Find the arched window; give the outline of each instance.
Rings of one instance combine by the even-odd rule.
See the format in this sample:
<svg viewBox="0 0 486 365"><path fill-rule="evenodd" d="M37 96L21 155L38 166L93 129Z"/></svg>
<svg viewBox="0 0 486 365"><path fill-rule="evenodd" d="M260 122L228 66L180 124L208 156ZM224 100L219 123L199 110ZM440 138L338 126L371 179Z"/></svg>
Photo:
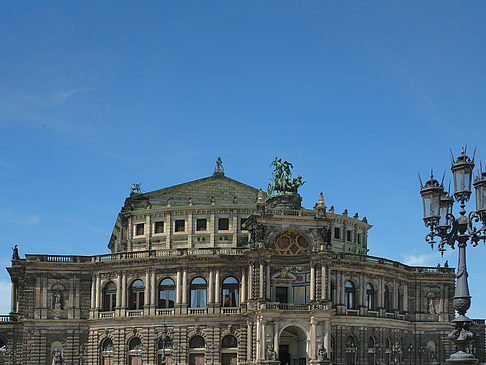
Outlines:
<svg viewBox="0 0 486 365"><path fill-rule="evenodd" d="M375 308L375 294L373 285L370 283L368 283L366 287L366 303L368 310L374 310Z"/></svg>
<svg viewBox="0 0 486 365"><path fill-rule="evenodd" d="M158 298L158 308L174 308L175 296L175 284L173 280L169 278L165 278L159 283L158 290L159 294Z"/></svg>
<svg viewBox="0 0 486 365"><path fill-rule="evenodd" d="M114 351L114 347L111 339L110 338L106 338L102 343L101 348L101 364L104 365L112 365L113 363Z"/></svg>
<svg viewBox="0 0 486 365"><path fill-rule="evenodd" d="M104 287L103 292L103 311L114 311L114 310L116 306L116 286L113 282L109 281Z"/></svg>
<svg viewBox="0 0 486 365"><path fill-rule="evenodd" d="M145 289L143 281L139 279L137 279L131 284L129 292L129 309L134 310L138 310L143 309L144 303L144 289Z"/></svg>
<svg viewBox="0 0 486 365"><path fill-rule="evenodd" d="M349 280L345 282L345 306L349 309L355 309L355 289L354 284L350 281Z"/></svg>
<svg viewBox="0 0 486 365"><path fill-rule="evenodd" d="M368 364L374 365L375 363L375 355L376 357L375 350L375 341L374 337L369 337L368 342L368 348L367 352L368 360Z"/></svg>
<svg viewBox="0 0 486 365"><path fill-rule="evenodd" d="M230 335L228 335L224 337L222 341L222 347L223 349L228 348L237 348L237 340L234 336Z"/></svg>
<svg viewBox="0 0 486 365"><path fill-rule="evenodd" d="M391 312L391 303L390 292L388 286L385 285L384 290L384 307L386 312Z"/></svg>
<svg viewBox="0 0 486 365"><path fill-rule="evenodd" d="M348 336L346 343L346 365L354 365L356 364L356 360L357 350L356 342L353 336Z"/></svg>
<svg viewBox="0 0 486 365"><path fill-rule="evenodd" d="M223 307L238 307L238 296L239 284L236 278L230 276L224 279L222 285L222 300L221 302Z"/></svg>
<svg viewBox="0 0 486 365"><path fill-rule="evenodd" d="M202 308L206 307L206 296L207 284L205 279L201 277L195 277L191 282L190 286L191 308Z"/></svg>
<svg viewBox="0 0 486 365"><path fill-rule="evenodd" d="M306 253L309 249L309 245L305 237L297 232L293 231L287 231L279 235L274 244L273 248L278 255L302 255Z"/></svg>
<svg viewBox="0 0 486 365"><path fill-rule="evenodd" d="M204 348L205 346L205 341L203 337L199 336L195 336L191 338L189 343L189 347L194 349L195 348Z"/></svg>
<svg viewBox="0 0 486 365"><path fill-rule="evenodd" d="M139 338L137 337L133 337L129 342L128 349L128 353L129 365L140 365L143 363L141 362L142 358L143 350L141 342Z"/></svg>

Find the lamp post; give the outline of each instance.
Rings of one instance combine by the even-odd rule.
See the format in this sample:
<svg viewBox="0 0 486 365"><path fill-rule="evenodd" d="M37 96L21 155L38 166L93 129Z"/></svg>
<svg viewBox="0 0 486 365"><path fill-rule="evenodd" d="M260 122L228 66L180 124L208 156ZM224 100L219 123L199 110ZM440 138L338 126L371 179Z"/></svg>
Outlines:
<svg viewBox="0 0 486 365"><path fill-rule="evenodd" d="M80 344L78 352L79 361L79 365L83 365L84 359L84 358L86 355L86 351L84 346Z"/></svg>
<svg viewBox="0 0 486 365"><path fill-rule="evenodd" d="M407 350L409 354L409 361L410 365L412 365L412 361L415 353L415 349L413 345L411 344L408 348Z"/></svg>
<svg viewBox="0 0 486 365"><path fill-rule="evenodd" d="M474 156L469 159L464 148L455 161L451 152L451 170L453 174L454 190L453 197L444 191L443 182L439 184L432 174L430 180L423 185L420 180L421 187L420 192L423 200L424 214L424 224L431 229L424 240L433 247L435 237L439 237L438 249L443 255L446 243L454 250L456 242L459 249L455 292L453 300L454 309L458 312L458 316L452 321L453 329L448 336L458 348L457 352L451 355L447 362L451 364L475 364L479 361L471 354L466 352L466 347L473 340L474 334L469 330L473 322L465 315L471 304L471 298L468 287L466 260L466 248L468 241L473 247L477 246L479 240L486 241L486 171L480 170L479 174L474 180L474 186L476 194L476 211L472 211L466 216L465 205L471 195L472 174L474 166ZM454 200L460 203L459 217L455 217L452 212ZM482 225L479 229L474 225L482 221Z"/></svg>
<svg viewBox="0 0 486 365"><path fill-rule="evenodd" d="M417 351L419 354L419 364L421 365L423 364L422 359L423 355L425 351L425 349L422 345L421 347L417 349Z"/></svg>
<svg viewBox="0 0 486 365"><path fill-rule="evenodd" d="M357 347L356 345L353 341L351 344L346 347L346 353L350 355L352 360L351 362L353 365L357 362L355 361L356 357Z"/></svg>
<svg viewBox="0 0 486 365"><path fill-rule="evenodd" d="M380 355L382 348L381 350L381 345L378 343L376 343L374 348L375 352L375 365L381 364L380 363Z"/></svg>
<svg viewBox="0 0 486 365"><path fill-rule="evenodd" d="M165 365L166 361L166 352L165 354L166 347L170 347L171 346L173 341L173 337L171 331L168 330L166 325L164 324L163 323L162 331L162 335L160 339L160 343L162 344L162 356L160 365ZM154 333L157 339L158 333L156 329Z"/></svg>
<svg viewBox="0 0 486 365"><path fill-rule="evenodd" d="M392 351L394 362L395 364L399 364L401 358L402 352L400 344L398 342L394 342L396 343L392 346Z"/></svg>

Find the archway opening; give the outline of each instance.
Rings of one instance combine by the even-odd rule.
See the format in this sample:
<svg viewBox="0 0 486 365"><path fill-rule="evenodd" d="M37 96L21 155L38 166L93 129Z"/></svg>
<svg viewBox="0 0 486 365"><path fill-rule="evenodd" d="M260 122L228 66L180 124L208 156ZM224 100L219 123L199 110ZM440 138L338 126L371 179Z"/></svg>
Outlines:
<svg viewBox="0 0 486 365"><path fill-rule="evenodd" d="M287 327L281 332L279 340L279 359L282 365L306 365L308 362L306 335L301 328L294 326Z"/></svg>

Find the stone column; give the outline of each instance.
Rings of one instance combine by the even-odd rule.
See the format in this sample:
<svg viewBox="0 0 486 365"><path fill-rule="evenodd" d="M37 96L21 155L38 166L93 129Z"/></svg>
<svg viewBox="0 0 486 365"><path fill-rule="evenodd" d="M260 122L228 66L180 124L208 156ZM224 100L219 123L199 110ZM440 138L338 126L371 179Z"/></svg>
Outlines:
<svg viewBox="0 0 486 365"><path fill-rule="evenodd" d="M266 269L266 298L269 299L271 298L271 286L270 267L270 263L268 262L265 264L267 265Z"/></svg>
<svg viewBox="0 0 486 365"><path fill-rule="evenodd" d="M191 210L188 214L187 223L187 247L193 247L192 236L194 228L193 221L193 213Z"/></svg>
<svg viewBox="0 0 486 365"><path fill-rule="evenodd" d="M324 328L324 345L327 351L328 355L330 355L331 351L331 336L330 334L331 330L330 326L330 322L328 319L325 323Z"/></svg>
<svg viewBox="0 0 486 365"><path fill-rule="evenodd" d="M340 272L339 276L340 278L340 304L343 304L343 306L345 302L345 298L344 281L344 272Z"/></svg>
<svg viewBox="0 0 486 365"><path fill-rule="evenodd" d="M129 217L128 220L128 234L127 247L127 251L132 251L132 246L133 230L132 217Z"/></svg>
<svg viewBox="0 0 486 365"><path fill-rule="evenodd" d="M96 289L95 291L96 285L96 275L94 274L92 275L91 290L91 309L94 310L96 306L95 302L96 294Z"/></svg>
<svg viewBox="0 0 486 365"><path fill-rule="evenodd" d="M147 314L148 314L148 310L151 303L150 302L150 297L151 285L150 280L149 271L147 268L145 275L145 281L144 300L144 313Z"/></svg>
<svg viewBox="0 0 486 365"><path fill-rule="evenodd" d="M310 360L315 360L316 358L316 343L317 335L316 326L317 322L315 318L311 316L310 323L311 327L310 330L310 335L311 339L310 346Z"/></svg>
<svg viewBox="0 0 486 365"><path fill-rule="evenodd" d="M250 263L248 271L248 299L253 299L253 263Z"/></svg>
<svg viewBox="0 0 486 365"><path fill-rule="evenodd" d="M260 352L261 344L261 320L259 317L256 322L256 359L257 361L261 360L261 350Z"/></svg>
<svg viewBox="0 0 486 365"><path fill-rule="evenodd" d="M118 316L119 314L119 310L121 306L121 302L122 290L121 286L122 284L122 275L119 271L118 275L117 279L118 279L117 285L116 302L116 307L118 311Z"/></svg>
<svg viewBox="0 0 486 365"><path fill-rule="evenodd" d="M151 218L150 214L147 214L145 218L146 218L145 226L146 228L144 234L145 232L146 245L146 249L150 250L152 248L150 242L151 244L150 240L152 231L151 222Z"/></svg>
<svg viewBox="0 0 486 365"><path fill-rule="evenodd" d="M12 281L11 284L11 313L17 313L16 296L16 285L14 281Z"/></svg>
<svg viewBox="0 0 486 365"><path fill-rule="evenodd" d="M259 298L263 298L264 295L263 291L264 281L264 268L262 260L261 262L260 260L259 278Z"/></svg>
<svg viewBox="0 0 486 365"><path fill-rule="evenodd" d="M187 296L188 292L187 287L187 268L184 268L183 270L182 283L182 304L186 306L187 306Z"/></svg>
<svg viewBox="0 0 486 365"><path fill-rule="evenodd" d="M312 262L311 264L310 269L310 301L314 301L315 299L315 289L316 279L315 270L315 266Z"/></svg>
<svg viewBox="0 0 486 365"><path fill-rule="evenodd" d="M95 309L98 310L100 309L100 274L97 274L96 277L95 297L96 298L95 305Z"/></svg>
<svg viewBox="0 0 486 365"><path fill-rule="evenodd" d="M241 287L240 296L239 301L240 299L240 304L246 302L246 291L247 293L246 284L246 280L245 271L246 270L242 269L241 276Z"/></svg>
<svg viewBox="0 0 486 365"><path fill-rule="evenodd" d="M175 294L176 304L180 305L181 303L181 270L179 269L177 269L176 280L176 292Z"/></svg>
<svg viewBox="0 0 486 365"><path fill-rule="evenodd" d="M321 298L322 300L326 300L327 299L326 290L326 269L325 265L321 265Z"/></svg>
<svg viewBox="0 0 486 365"><path fill-rule="evenodd" d="M379 279L378 298L378 308L383 308L384 306L384 287L383 278L380 277Z"/></svg>
<svg viewBox="0 0 486 365"><path fill-rule="evenodd" d="M278 355L279 349L279 325L278 321L275 321L274 324L274 342L273 344L274 350Z"/></svg>
<svg viewBox="0 0 486 365"><path fill-rule="evenodd" d="M252 360L252 356L253 350L252 352L253 345L252 326L252 324L250 320L247 320L247 361L251 361Z"/></svg>
<svg viewBox="0 0 486 365"><path fill-rule="evenodd" d="M393 310L398 310L398 285L395 279L393 282Z"/></svg>
<svg viewBox="0 0 486 365"><path fill-rule="evenodd" d="M219 268L216 269L215 278L215 300L214 302L218 305L220 302L221 293L220 292L220 273Z"/></svg>
<svg viewBox="0 0 486 365"><path fill-rule="evenodd" d="M406 283L405 283L403 287L403 310L404 312L408 312L408 287Z"/></svg>
<svg viewBox="0 0 486 365"><path fill-rule="evenodd" d="M210 269L209 273L209 277L208 296L208 304L213 304L214 302L214 276L213 269Z"/></svg>
<svg viewBox="0 0 486 365"><path fill-rule="evenodd" d="M211 247L215 247L215 216L213 212L210 216L209 224L210 236L210 245Z"/></svg>
<svg viewBox="0 0 486 365"><path fill-rule="evenodd" d="M151 306L150 313L151 315L155 315L156 309L158 305L157 294L157 283L156 278L155 271L153 268L151 271L151 285L152 283L151 290L151 298L150 302Z"/></svg>
<svg viewBox="0 0 486 365"><path fill-rule="evenodd" d="M164 247L168 249L171 248L171 241L173 229L172 225L172 221L170 212L168 212L165 217L165 223L164 232L166 232L166 247Z"/></svg>
<svg viewBox="0 0 486 365"><path fill-rule="evenodd" d="M122 272L122 282L121 303L121 311L120 315L124 317L125 313L127 305L127 297L126 278L126 273L124 272Z"/></svg>

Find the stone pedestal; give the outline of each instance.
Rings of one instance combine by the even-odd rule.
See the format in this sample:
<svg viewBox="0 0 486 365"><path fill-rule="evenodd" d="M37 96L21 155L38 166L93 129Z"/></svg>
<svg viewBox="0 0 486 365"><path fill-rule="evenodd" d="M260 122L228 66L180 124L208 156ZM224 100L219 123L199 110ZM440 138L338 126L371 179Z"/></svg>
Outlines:
<svg viewBox="0 0 486 365"><path fill-rule="evenodd" d="M328 359L324 360L310 360L309 363L311 365L330 365L332 364L330 360Z"/></svg>
<svg viewBox="0 0 486 365"><path fill-rule="evenodd" d="M271 195L266 199L265 204L267 209L286 209L297 210L301 208L302 197L298 193L282 192L280 193L276 193Z"/></svg>
<svg viewBox="0 0 486 365"><path fill-rule="evenodd" d="M263 360L258 362L259 365L280 365L280 361L278 360Z"/></svg>

